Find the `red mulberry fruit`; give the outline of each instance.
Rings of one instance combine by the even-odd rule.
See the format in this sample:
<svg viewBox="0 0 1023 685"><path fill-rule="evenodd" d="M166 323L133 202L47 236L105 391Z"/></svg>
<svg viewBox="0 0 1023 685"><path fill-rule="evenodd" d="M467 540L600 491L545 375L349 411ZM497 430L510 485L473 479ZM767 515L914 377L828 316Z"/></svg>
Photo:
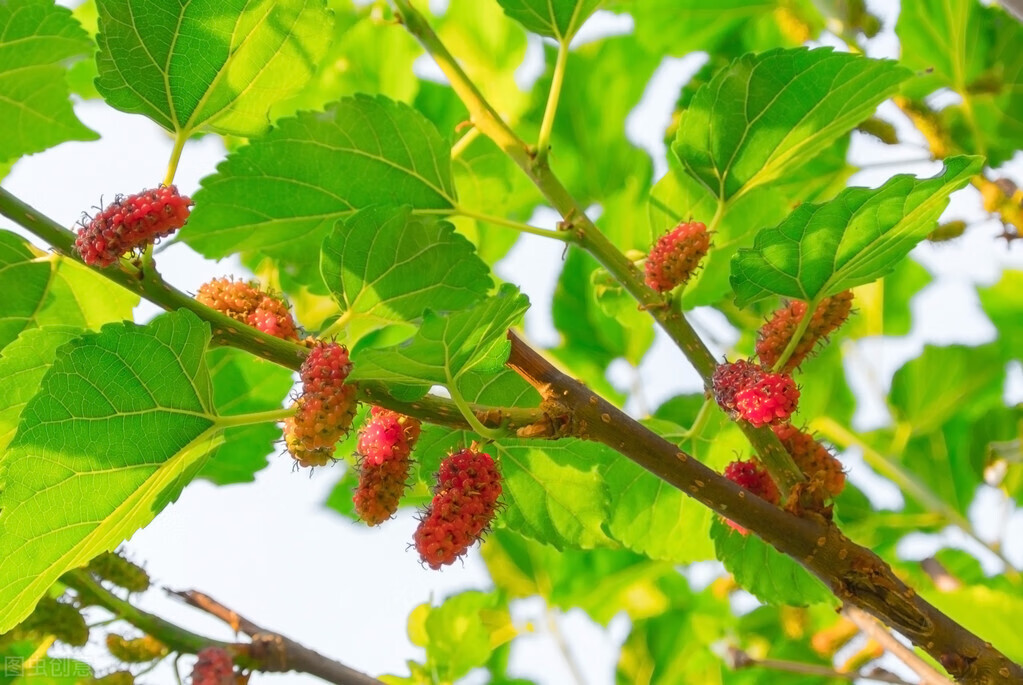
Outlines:
<svg viewBox="0 0 1023 685"><path fill-rule="evenodd" d="M333 456L335 445L349 431L357 410L357 388L345 382L352 368L347 349L338 343L320 343L314 347L300 369L300 376L303 382L303 394L295 404L296 414L285 421L284 434L286 447L296 461L303 467L326 465Z"/></svg>
<svg viewBox="0 0 1023 685"><path fill-rule="evenodd" d="M712 380L713 392L717 401L722 408L758 427L787 419L796 409L800 393L791 377L781 374L770 373L747 361L741 360L734 363L721 364L715 371Z"/></svg>
<svg viewBox="0 0 1023 685"><path fill-rule="evenodd" d="M249 316L246 322L250 325L267 334L283 339L297 342L299 338L297 327L287 304L280 299L268 295L263 298L258 306Z"/></svg>
<svg viewBox="0 0 1023 685"><path fill-rule="evenodd" d="M667 292L688 281L710 248L710 238L706 226L699 222L682 222L669 232L660 238L651 250L646 261L646 283L650 288L659 292Z"/></svg>
<svg viewBox="0 0 1023 685"><path fill-rule="evenodd" d="M370 419L360 432L356 449L361 457L359 483L353 497L355 508L361 518L370 526L378 525L392 516L397 509L406 486L411 465L410 453L419 436L421 428L417 420L380 407L372 407Z"/></svg>
<svg viewBox="0 0 1023 685"><path fill-rule="evenodd" d="M791 355L780 371L789 373L796 368L811 354L818 343L840 327L846 320L851 312L853 295L851 291L845 291L834 296L824 299L814 311L806 330L795 347ZM800 301L794 301L776 311L769 320L760 329L756 346L757 355L766 367L772 368L776 365L795 333L807 310L807 303Z"/></svg>
<svg viewBox="0 0 1023 685"><path fill-rule="evenodd" d="M141 249L172 233L183 226L187 220L193 203L190 198L180 195L174 185L144 191L126 197L120 196L80 228L75 243L75 248L86 264L106 267L115 263L126 253Z"/></svg>
<svg viewBox="0 0 1023 685"><path fill-rule="evenodd" d="M839 495L845 487L846 477L840 462L829 450L810 435L787 423L771 426L774 432L804 474L811 480L819 480L826 492L833 496Z"/></svg>
<svg viewBox="0 0 1023 685"><path fill-rule="evenodd" d="M433 499L414 535L414 542L422 560L433 569L452 563L477 541L493 519L502 489L500 474L491 456L468 447L442 461Z"/></svg>
<svg viewBox="0 0 1023 685"><path fill-rule="evenodd" d="M206 647L198 653L198 659L193 667L192 676L192 685L235 685L234 664L231 655L224 649L217 647Z"/></svg>
<svg viewBox="0 0 1023 685"><path fill-rule="evenodd" d="M780 500L780 494L769 473L756 460L734 461L727 465L724 471L725 477L776 506ZM749 533L746 529L730 520L724 519L728 525L743 535Z"/></svg>

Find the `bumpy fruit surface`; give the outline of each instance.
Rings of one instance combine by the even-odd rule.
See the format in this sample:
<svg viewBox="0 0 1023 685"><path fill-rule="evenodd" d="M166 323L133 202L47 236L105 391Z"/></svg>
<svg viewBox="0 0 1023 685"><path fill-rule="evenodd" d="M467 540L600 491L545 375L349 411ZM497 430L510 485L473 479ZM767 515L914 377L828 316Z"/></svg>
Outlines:
<svg viewBox="0 0 1023 685"><path fill-rule="evenodd" d="M779 422L788 418L795 410L798 403L799 391L791 377L783 374L770 373L745 359L732 363L721 364L715 369L712 379L712 391L719 405L735 417L744 419L756 426Z"/></svg>
<svg viewBox="0 0 1023 685"><path fill-rule="evenodd" d="M143 592L149 589L151 582L149 577L144 569L114 552L106 552L92 559L86 568L100 579L111 583L130 592Z"/></svg>
<svg viewBox="0 0 1023 685"><path fill-rule="evenodd" d="M338 343L320 343L313 348L300 369L300 376L303 383L303 394L295 404L296 413L285 421L284 436L287 449L301 467L325 466L333 456L336 443L348 433L357 411L357 388L345 382L352 368L347 349Z"/></svg>
<svg viewBox="0 0 1023 685"><path fill-rule="evenodd" d="M452 563L477 541L493 519L502 489L500 474L491 456L468 447L450 456L442 462L433 499L414 535L414 542L422 560L433 569Z"/></svg>
<svg viewBox="0 0 1023 685"><path fill-rule="evenodd" d="M725 477L771 503L777 505L780 500L780 494L774 482L767 471L755 460L740 461L736 460L727 465L724 471ZM730 520L724 519L728 525L743 535L749 533L746 529Z"/></svg>
<svg viewBox="0 0 1023 685"><path fill-rule="evenodd" d="M111 633L106 636L106 643L108 651L121 662L128 663L144 663L166 656L169 652L167 646L152 636L147 635L139 638L127 639L120 635Z"/></svg>
<svg viewBox="0 0 1023 685"><path fill-rule="evenodd" d="M735 362L720 364L715 370L712 377L712 389L716 400L721 407L727 411L734 412L735 406L735 395L740 391L759 381L764 375L763 369L757 365L746 360L741 359Z"/></svg>
<svg viewBox="0 0 1023 685"><path fill-rule="evenodd" d="M710 248L710 238L706 226L699 222L682 222L669 232L660 238L651 250L646 261L646 283L650 288L659 292L666 292L689 280Z"/></svg>
<svg viewBox="0 0 1023 685"><path fill-rule="evenodd" d="M254 327L268 334L286 340L299 341L297 326L286 301L261 290L257 284L225 278L219 278L203 284L196 293L196 300L234 319Z"/></svg>
<svg viewBox="0 0 1023 685"><path fill-rule="evenodd" d="M187 220L193 203L190 198L180 195L174 185L144 191L126 197L120 196L80 228L74 246L86 264L106 267L115 263L126 253L141 249L172 233L183 226Z"/></svg>
<svg viewBox="0 0 1023 685"><path fill-rule="evenodd" d="M370 419L360 432L356 450L361 457L359 483L353 496L355 508L360 517L370 526L377 525L388 519L396 512L407 484L411 462L410 453L421 432L420 422L415 419L380 407L372 407Z"/></svg>
<svg viewBox="0 0 1023 685"><path fill-rule="evenodd" d="M800 365L813 351L820 342L837 329L846 321L851 311L853 296L852 291L845 291L834 296L824 299L814 311L806 329L789 358L780 370L789 373ZM766 367L773 368L780 359L806 313L807 303L800 301L793 301L773 314L770 320L761 327L756 345L757 355Z"/></svg>
<svg viewBox="0 0 1023 685"><path fill-rule="evenodd" d="M827 493L836 497L844 490L846 479L841 463L831 454L829 450L810 435L787 423L771 426L774 432L804 474L812 481L816 480L820 482Z"/></svg>
<svg viewBox="0 0 1023 685"><path fill-rule="evenodd" d="M27 632L35 632L45 635L52 635L58 640L68 645L78 647L84 646L88 642L89 636L89 628L84 618L77 608L71 605L46 596L40 600L30 616L21 623L20 629Z"/></svg>
<svg viewBox="0 0 1023 685"><path fill-rule="evenodd" d="M198 653L198 659L192 670L192 685L235 685L233 660L230 654L220 647L206 647Z"/></svg>
<svg viewBox="0 0 1023 685"><path fill-rule="evenodd" d="M797 408L800 392L792 378L784 374L765 373L763 377L755 383L736 392L734 400L734 408L739 417L758 427L787 420Z"/></svg>

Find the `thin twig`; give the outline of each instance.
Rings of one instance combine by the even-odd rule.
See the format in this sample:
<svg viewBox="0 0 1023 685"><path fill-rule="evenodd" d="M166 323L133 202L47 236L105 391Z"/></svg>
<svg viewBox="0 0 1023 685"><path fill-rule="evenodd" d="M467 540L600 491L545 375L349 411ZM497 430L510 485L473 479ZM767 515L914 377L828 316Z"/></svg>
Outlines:
<svg viewBox="0 0 1023 685"><path fill-rule="evenodd" d="M586 680L578 663L572 654L568 644L560 628L559 619L555 609L548 607L546 613L548 628L554 641L560 652L574 680L577 685L586 685Z"/></svg>
<svg viewBox="0 0 1023 685"><path fill-rule="evenodd" d="M856 607L846 605L842 611L843 615L856 624L861 631L881 645L889 652L898 658L909 668L921 678L920 685L953 685L952 681L945 677L917 655L911 648L907 647L873 617Z"/></svg>
<svg viewBox="0 0 1023 685"><path fill-rule="evenodd" d="M232 627L235 631L244 633L252 638L252 652L264 654L276 672L296 671L314 675L326 681L340 685L381 685L381 681L348 667L275 632L263 628L205 594L194 590L174 591L167 589L169 595L220 619Z"/></svg>
<svg viewBox="0 0 1023 685"><path fill-rule="evenodd" d="M843 672L824 665L774 659L759 659L738 648L730 647L726 655L728 665L734 670L739 670L756 667L760 668L804 675L818 676L831 679L840 679L852 682L860 680L868 680L896 685L913 685L889 672L870 671Z"/></svg>

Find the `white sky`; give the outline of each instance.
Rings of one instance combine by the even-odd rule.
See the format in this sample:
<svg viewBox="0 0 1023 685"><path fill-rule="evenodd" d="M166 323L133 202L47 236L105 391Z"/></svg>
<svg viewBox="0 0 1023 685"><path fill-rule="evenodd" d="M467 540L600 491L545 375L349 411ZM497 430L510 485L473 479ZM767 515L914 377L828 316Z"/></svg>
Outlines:
<svg viewBox="0 0 1023 685"><path fill-rule="evenodd" d="M414 550L406 550L416 523L409 510L378 530L352 524L321 506L342 469L293 472L290 458L275 455L254 484L219 488L202 481L192 485L146 529L136 534L127 546L131 556L146 564L159 584L176 589L195 588L207 593L255 621L370 674L405 673L404 660L421 656L405 637L407 615L415 605L466 589L488 589L491 584L476 549L462 563L438 572L421 568ZM860 379L872 373L884 388L897 367L919 352L924 342L976 344L991 339L995 333L978 308L974 285L996 282L1001 265L1023 266L1023 248L992 240L999 228L991 221L971 229L955 246L921 246L912 255L940 278L911 302L915 330L904 339L863 340L847 355L860 401L857 426L874 426L885 418L874 389ZM84 123L103 135L98 143L67 143L19 162L2 185L59 222L71 226L83 210L119 192L130 193L161 180L172 142L146 118L123 114L97 101L77 104L76 111ZM513 276L534 303L525 325L531 339L552 345L559 340L550 320L550 304L563 247L560 243L525 235L496 271L507 279ZM661 137L680 87L701 64L701 56L665 61L628 124L628 137L651 152L660 176L665 153ZM628 620L619 619L605 632L576 610L566 617L563 627L589 684L612 684L618 647L628 631ZM519 640L513 656L513 674L553 685L572 681L544 625L542 602L519 602L515 619L534 622L540 633ZM639 371L646 397L653 406L678 392L699 390L699 379L661 334ZM191 292L212 276L243 273L235 259L213 264L179 243L159 254L160 270L178 287ZM175 180L184 193L191 193L224 156L222 145L213 135L187 145ZM230 640L230 631L216 621L163 597L157 590L144 596L143 607L199 632ZM857 135L852 152L853 160L916 159L922 156L919 148L882 146ZM923 163L859 173L852 183L874 186L900 170L931 176L938 165ZM958 192L945 216L981 220L975 191ZM731 329L715 311L699 310L693 320L727 343L734 340ZM989 529L1004 503L993 491L986 494L975 518ZM519 76L527 82L543 67L539 40L531 36L530 52ZM632 369L623 361L614 365L609 378L624 390L632 383ZM253 682L296 683L320 682L307 676L257 675ZM874 42L872 56L892 56L896 44L889 32ZM846 456L856 482L874 482L865 466L852 454ZM915 558L931 551L936 541L927 538L907 547L906 554ZM97 665L112 666L97 635L89 648ZM557 218L548 210L539 210L533 223L551 228ZM622 30L621 20L605 19L586 30ZM871 488L887 503L898 502L898 492L876 485ZM169 672L160 669L140 682L170 682ZM1012 396L1023 397L1023 379L1017 367ZM1010 528L1023 538L1023 518L1017 513ZM894 3L871 3L890 18ZM1023 548L1005 550L1023 566ZM1015 179L1023 185L1023 167L1016 158ZM137 315L148 319L156 308L143 306ZM891 107L881 111L896 120Z"/></svg>

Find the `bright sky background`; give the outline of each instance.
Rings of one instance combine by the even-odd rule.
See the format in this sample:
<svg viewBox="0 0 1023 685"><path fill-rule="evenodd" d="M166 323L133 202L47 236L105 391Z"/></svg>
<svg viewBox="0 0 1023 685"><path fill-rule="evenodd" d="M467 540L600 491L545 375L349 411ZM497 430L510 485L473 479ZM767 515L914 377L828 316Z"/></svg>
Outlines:
<svg viewBox="0 0 1023 685"><path fill-rule="evenodd" d="M406 617L413 606L467 589L489 589L489 579L476 549L463 562L439 572L424 569L408 546L416 523L410 510L378 530L352 524L321 506L343 467L295 472L290 457L275 455L254 484L219 488L202 481L188 487L180 499L126 545L130 556L146 565L158 584L176 589L194 588L206 592L256 622L370 674L405 673L404 660L420 656L406 638ZM886 388L893 372L927 342L977 344L994 338L994 329L979 310L974 287L995 282L1002 266L1023 267L1023 247L993 240L1001 227L989 220L974 226L952 246L922 245L912 256L939 277L910 303L914 317L913 333L905 338L866 340L846 348L847 367L860 402L856 420L857 428L876 427L886 417L876 388ZM116 194L135 192L160 181L172 141L145 117L123 114L98 101L79 103L75 109L84 123L103 135L98 143L68 143L18 162L3 186L64 225L71 226L84 209ZM535 342L551 346L559 341L549 314L563 244L525 235L498 268L499 276L520 284L533 303L526 322L527 335ZM665 61L628 123L628 137L651 153L660 176L665 170L662 136L680 87L703 62L701 54ZM618 648L628 632L628 620L620 616L606 632L575 610L561 619L563 629L590 685L612 684ZM519 639L513 653L513 674L553 685L572 681L548 632L541 601L518 602L515 620L535 623L537 634ZM700 390L698 376L662 334L639 371L646 400L652 407L679 392ZM178 287L191 292L212 276L246 274L235 259L216 263L201 258L181 243L159 254L160 270ZM210 136L187 145L175 181L184 193L192 193L226 153L218 138ZM218 622L166 598L158 591L146 594L142 607L211 637L231 639L231 631ZM918 160L926 156L918 145L884 146L856 134L852 160ZM842 456L857 484L868 484L878 503L893 507L901 501L897 489L873 476L854 452ZM856 175L852 184L875 186L900 170L931 176L940 165L924 162L880 167ZM868 2L885 20L886 31L871 43L871 56L897 56L893 31L896 3ZM983 220L976 192L969 188L956 194L945 217ZM990 489L973 517L984 531L1002 519L1005 498ZM702 309L693 314L694 323L729 345L735 334L717 312ZM526 86L542 71L541 41L531 35L529 55L518 75ZM594 18L582 37L629 30L629 20L603 14ZM919 558L935 550L935 536L919 536L904 548L908 557ZM633 383L633 370L623 361L612 366L610 379L625 390ZM903 140L922 143L893 107L882 107L882 115L898 123ZM255 676L255 683L311 683L319 680L293 674ZM113 666L96 632L89 650L97 666ZM1023 400L1023 375L1016 367L1007 394ZM1023 540L1023 515L1016 511L1009 525L1017 540ZM558 217L541 209L532 223L552 228ZM173 682L163 668L140 680L152 683ZM1023 544L1005 551L1019 566L1023 566ZM705 563L695 576L706 582L717 566ZM1013 178L1023 186L1023 164L1017 154ZM157 310L144 304L136 314L144 320ZM998 562L983 556L989 570L997 570ZM951 534L941 539L962 542L962 535ZM421 74L434 73L424 61Z"/></svg>

